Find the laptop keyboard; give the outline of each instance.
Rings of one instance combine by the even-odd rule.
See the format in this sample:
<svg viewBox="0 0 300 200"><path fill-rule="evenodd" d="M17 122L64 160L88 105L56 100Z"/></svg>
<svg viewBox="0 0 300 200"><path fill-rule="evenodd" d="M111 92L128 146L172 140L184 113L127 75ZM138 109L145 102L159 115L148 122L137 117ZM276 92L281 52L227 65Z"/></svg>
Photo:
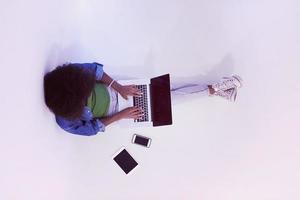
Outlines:
<svg viewBox="0 0 300 200"><path fill-rule="evenodd" d="M133 97L133 102L134 106L136 106L142 108L144 111L144 116L141 117L141 119L135 119L134 122L142 122L149 121L148 106L147 88L147 85L136 85L136 87L144 94L140 97Z"/></svg>

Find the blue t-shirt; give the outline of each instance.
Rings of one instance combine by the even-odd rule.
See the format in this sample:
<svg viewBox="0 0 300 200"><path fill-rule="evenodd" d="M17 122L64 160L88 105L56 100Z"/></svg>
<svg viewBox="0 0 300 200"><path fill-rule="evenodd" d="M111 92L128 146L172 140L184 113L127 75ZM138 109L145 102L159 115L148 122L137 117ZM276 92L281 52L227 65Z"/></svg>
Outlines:
<svg viewBox="0 0 300 200"><path fill-rule="evenodd" d="M88 136L94 135L98 133L99 132L104 132L105 130L105 125L98 119L94 119L92 112L89 107L86 106L82 115L80 118L73 120L69 120L64 118L57 115L56 116L56 121L59 126L66 131L73 134ZM103 75L103 65L98 63L83 63L81 64L77 63L72 64L79 67L85 68L94 72L95 72L96 80L101 80Z"/></svg>

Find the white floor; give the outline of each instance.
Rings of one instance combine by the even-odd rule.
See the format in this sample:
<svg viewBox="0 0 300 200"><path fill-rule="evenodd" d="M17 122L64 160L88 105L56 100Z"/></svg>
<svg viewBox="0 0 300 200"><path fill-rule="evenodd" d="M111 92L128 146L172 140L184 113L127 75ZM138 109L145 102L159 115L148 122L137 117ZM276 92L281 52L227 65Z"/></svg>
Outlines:
<svg viewBox="0 0 300 200"><path fill-rule="evenodd" d="M155 0L149 1L127 0L63 0L40 1L36 0L16 1L1 0L0 5L0 44L1 90L0 191L0 200L100 200L125 200L129 199L160 200L293 200L300 199L300 138L299 134L300 94L299 78L300 68L300 3L296 0L209 0ZM245 86L239 92L238 101L234 104L215 98L199 98L173 107L174 125L169 127L125 130L116 125L107 128L106 132L93 137L82 137L69 134L61 130L44 104L42 82L44 73L65 62L93 62L103 63L108 74L136 77L148 77L170 72L172 76L199 76L206 80L211 80L234 73L240 74L245 79ZM112 162L111 155L124 145L141 165L132 176L127 176ZM147 149L131 144L130 139L135 132L153 138L152 148Z"/></svg>

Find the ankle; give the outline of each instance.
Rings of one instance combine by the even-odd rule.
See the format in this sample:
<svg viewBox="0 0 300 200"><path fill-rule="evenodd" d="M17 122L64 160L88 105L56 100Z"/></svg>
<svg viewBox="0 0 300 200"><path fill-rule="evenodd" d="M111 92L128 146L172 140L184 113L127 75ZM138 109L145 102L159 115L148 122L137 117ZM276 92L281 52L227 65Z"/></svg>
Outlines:
<svg viewBox="0 0 300 200"><path fill-rule="evenodd" d="M213 88L212 85L208 85L209 93L211 95L212 95L216 92Z"/></svg>

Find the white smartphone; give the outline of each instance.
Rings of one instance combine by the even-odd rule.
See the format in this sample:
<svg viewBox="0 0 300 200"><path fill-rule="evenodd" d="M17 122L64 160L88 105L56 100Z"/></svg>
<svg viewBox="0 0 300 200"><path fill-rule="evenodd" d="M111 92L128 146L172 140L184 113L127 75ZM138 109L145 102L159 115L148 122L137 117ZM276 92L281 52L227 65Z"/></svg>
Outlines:
<svg viewBox="0 0 300 200"><path fill-rule="evenodd" d="M124 172L127 175L132 174L133 171L138 167L138 163L137 162L129 153L123 146L122 148L113 155L113 159L117 164Z"/></svg>
<svg viewBox="0 0 300 200"><path fill-rule="evenodd" d="M134 134L132 138L132 143L136 144L149 148L151 144L152 139L150 138L145 137L140 135Z"/></svg>

